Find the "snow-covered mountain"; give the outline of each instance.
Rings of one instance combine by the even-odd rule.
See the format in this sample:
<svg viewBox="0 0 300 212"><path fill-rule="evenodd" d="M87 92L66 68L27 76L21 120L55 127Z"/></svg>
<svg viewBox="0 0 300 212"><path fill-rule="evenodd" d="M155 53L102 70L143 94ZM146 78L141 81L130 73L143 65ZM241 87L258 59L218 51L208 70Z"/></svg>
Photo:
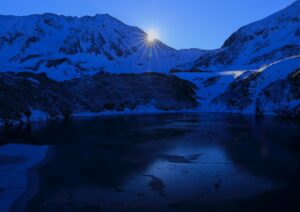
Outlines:
<svg viewBox="0 0 300 212"><path fill-rule="evenodd" d="M300 116L300 81L298 75L300 68L300 0L297 0L288 7L264 19L243 27L229 37L225 42L222 48L215 50L209 51L200 56L195 62L189 62L177 67L176 76L193 82L198 88L197 96L201 111L216 112L214 111L248 113L261 115L266 114Z"/></svg>
<svg viewBox="0 0 300 212"><path fill-rule="evenodd" d="M74 17L59 16L54 14L44 14L42 15L35 15L18 17L14 16L0 16L0 66L2 72L11 71L29 71L38 73L45 72L50 77L57 80L65 80L80 76L83 74L94 74L100 71L104 71L116 73L124 73L129 72L133 73L150 72L167 72L172 68L180 63L194 60L204 52L196 49L184 50L176 50L168 46L157 40L154 45L147 45L145 32L136 27L131 27L108 15L85 16L80 18Z"/></svg>
<svg viewBox="0 0 300 212"><path fill-rule="evenodd" d="M188 63L178 67L180 69L197 69L215 71L257 69L264 65L266 65L285 58L296 55L300 55L300 0L298 0L286 8L262 20L252 23L241 28L235 32L228 38L220 49L209 51L202 55L193 63Z"/></svg>
<svg viewBox="0 0 300 212"><path fill-rule="evenodd" d="M262 115L267 114L300 117L300 0L297 0L287 8L264 19L241 28L226 40L222 48L210 51L194 49L184 50L176 50L157 40L154 45L147 45L145 33L140 29L126 25L108 15L87 16L82 18L61 16L49 14L19 17L11 16L0 16L0 73L0 109L0 124L27 119L32 120L37 116L47 118L118 111L133 112L140 108L169 111L190 110L212 112L235 112ZM144 73L146 72L162 72L160 73Z"/></svg>

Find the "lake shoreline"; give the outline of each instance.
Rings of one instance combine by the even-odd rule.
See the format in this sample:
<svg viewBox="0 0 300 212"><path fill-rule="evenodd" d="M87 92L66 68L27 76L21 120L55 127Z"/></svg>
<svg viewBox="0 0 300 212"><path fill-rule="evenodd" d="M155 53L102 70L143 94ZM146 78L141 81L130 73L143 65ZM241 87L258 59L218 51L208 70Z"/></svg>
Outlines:
<svg viewBox="0 0 300 212"><path fill-rule="evenodd" d="M152 110L144 111L139 110L131 111L108 111L95 113L93 112L82 112L73 114L69 117L58 116L54 118L51 118L46 116L27 120L10 122L9 125L5 124L3 120L0 120L0 130L6 128L10 129L11 128L21 127L28 124L45 123L53 121L68 120L68 119L73 120L78 120L88 118L109 117L118 116L122 116L147 115L154 115L175 114L205 114L205 113L209 114L232 115L236 115L248 117L249 116L256 117L260 119L267 117L268 118L274 118L292 120L296 121L300 119L296 118L283 116L279 116L274 114L266 114L262 116L257 116L253 113L243 113L236 111L232 111L228 112L224 111L217 111L195 110L185 110L177 111L173 110L169 111L165 111L156 109Z"/></svg>
<svg viewBox="0 0 300 212"><path fill-rule="evenodd" d="M32 167L28 169L26 173L28 177L28 180L26 190L15 200L10 208L10 211L26 211L26 209L27 205L34 196L38 193L40 186L39 187L40 181L40 177L38 171L40 167L41 167L49 161L53 156L55 151L53 147L49 147L45 156L41 161Z"/></svg>

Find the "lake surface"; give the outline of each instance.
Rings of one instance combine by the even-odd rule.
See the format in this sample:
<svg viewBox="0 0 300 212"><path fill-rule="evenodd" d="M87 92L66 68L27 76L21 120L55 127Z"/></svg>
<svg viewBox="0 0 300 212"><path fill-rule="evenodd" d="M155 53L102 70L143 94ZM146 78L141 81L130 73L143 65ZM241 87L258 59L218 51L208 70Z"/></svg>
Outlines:
<svg viewBox="0 0 300 212"><path fill-rule="evenodd" d="M266 211L296 210L300 208L298 199L300 190L300 123L272 118L256 119L250 116L215 114L163 114L157 115L109 116L97 118L39 123L14 129L8 129L0 131L0 209L15 211L26 209L26 211L135 211Z"/></svg>

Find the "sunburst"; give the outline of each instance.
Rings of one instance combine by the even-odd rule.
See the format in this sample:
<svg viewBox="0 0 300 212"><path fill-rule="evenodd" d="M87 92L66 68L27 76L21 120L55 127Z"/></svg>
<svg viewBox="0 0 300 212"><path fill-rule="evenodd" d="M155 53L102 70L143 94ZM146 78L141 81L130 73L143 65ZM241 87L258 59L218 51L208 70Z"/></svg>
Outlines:
<svg viewBox="0 0 300 212"><path fill-rule="evenodd" d="M146 42L151 45L153 45L159 38L159 34L158 30L154 29L150 29L146 31Z"/></svg>

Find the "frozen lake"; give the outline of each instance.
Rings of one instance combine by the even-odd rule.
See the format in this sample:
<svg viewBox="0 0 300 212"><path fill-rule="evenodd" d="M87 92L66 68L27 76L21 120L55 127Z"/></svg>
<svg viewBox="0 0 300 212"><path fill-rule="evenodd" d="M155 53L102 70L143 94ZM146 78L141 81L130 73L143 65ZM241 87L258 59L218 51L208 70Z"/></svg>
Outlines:
<svg viewBox="0 0 300 212"><path fill-rule="evenodd" d="M69 121L38 123L20 128L3 130L0 133L0 211L10 210L44 211L150 211L154 210L167 211L245 211L287 210L298 207L298 200L300 172L300 123L291 121L268 118L257 120L251 116L215 114L162 114L154 115L110 116Z"/></svg>

